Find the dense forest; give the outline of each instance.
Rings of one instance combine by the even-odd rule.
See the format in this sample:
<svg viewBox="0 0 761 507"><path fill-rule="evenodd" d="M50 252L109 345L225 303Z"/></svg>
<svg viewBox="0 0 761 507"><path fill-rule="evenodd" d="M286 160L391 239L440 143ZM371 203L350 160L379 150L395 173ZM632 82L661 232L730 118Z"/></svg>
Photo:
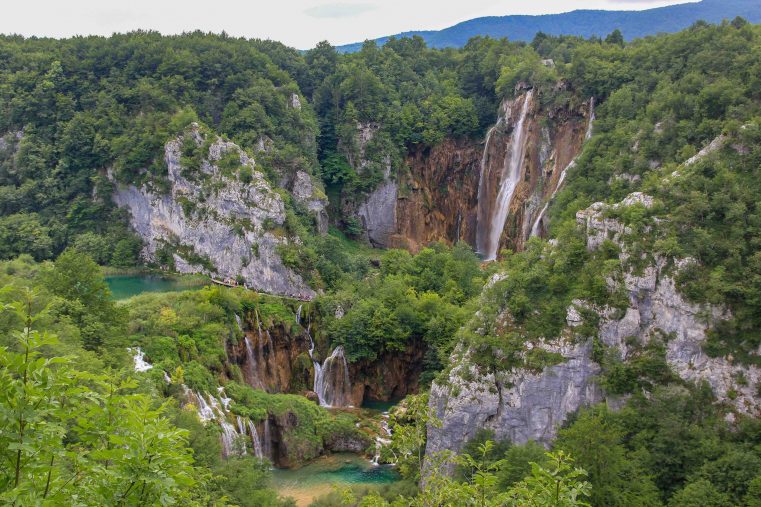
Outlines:
<svg viewBox="0 0 761 507"><path fill-rule="evenodd" d="M697 316L708 323L703 353L754 373L761 364L761 28L738 18L715 25L699 22L682 32L625 42L619 30L601 39L538 34L530 43L474 37L461 49L432 49L419 37L365 43L357 53L342 54L325 42L303 53L275 42L200 33L170 36L147 32L61 40L0 36L0 500L7 505L297 505L275 489L272 464L291 469L346 447L392 465L399 479L381 487L339 487L313 500L315 506L761 506L761 425L752 408L733 405L743 391L761 392L754 374L732 373L733 388L720 394L706 381L685 379L669 362L670 335L642 343L627 335L625 360L603 341L600 322L632 305L623 283L657 265L659 279L670 275L686 305L723 309L714 323L707 311ZM383 184L409 182L411 154L430 153L446 142L481 143L489 134L502 104L521 97L530 89L543 110L562 111L597 103L594 128L565 180L548 201L549 231L485 264L465 241L443 239L413 250L371 248L356 209ZM227 225L283 238L276 253L317 295L309 302L204 282L181 291L146 293L115 302L105 275L171 272L187 245L168 244L146 257L146 241L112 197L121 185L149 189L154 198L176 197L165 145L177 138L184 179L201 184L201 204L219 191L205 171L211 165L245 186L257 171L282 207L282 224L265 217L262 229L241 222ZM463 356L477 365L465 377L545 371L564 361L562 354L533 344L558 339L590 344L604 401L579 408L563 421L553 442L513 442L484 428L458 453L426 454L427 433L441 426L429 394L448 380ZM361 401L376 395L398 402L383 421L357 408L327 408L316 389L318 372L331 371L340 351L347 377L362 369ZM605 223L621 223L622 235L608 234L592 249L578 214L600 202ZM396 380L367 372L406 356L413 357L414 386L382 389ZM299 173L308 175L326 208L326 228L295 191ZM277 449L266 456L251 436L275 425ZM243 155L209 158L216 138L238 145ZM258 375L254 361L277 351L289 357ZM571 327L568 308L578 305L582 324ZM634 191L652 198L620 206ZM199 204L185 200L181 209L198 214ZM548 116L547 130L563 118ZM191 251L202 267L210 260Z"/></svg>

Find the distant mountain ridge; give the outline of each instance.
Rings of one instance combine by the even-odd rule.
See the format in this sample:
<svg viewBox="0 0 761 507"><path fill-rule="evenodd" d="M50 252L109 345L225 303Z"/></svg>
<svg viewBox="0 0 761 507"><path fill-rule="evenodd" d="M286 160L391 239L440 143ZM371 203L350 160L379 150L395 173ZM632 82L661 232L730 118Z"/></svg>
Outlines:
<svg viewBox="0 0 761 507"><path fill-rule="evenodd" d="M701 1L637 11L580 10L560 14L538 15L512 15L475 18L438 31L411 31L375 39L378 44L382 45L391 38L421 36L431 48L463 47L470 38L481 35L496 38L506 37L514 41L531 41L539 31L552 35L604 36L616 29L621 30L626 40L667 32L675 32L685 29L698 20L714 23L740 16L753 23L761 23L761 0L703 0ZM361 48L362 42L337 47L340 52L354 52Z"/></svg>

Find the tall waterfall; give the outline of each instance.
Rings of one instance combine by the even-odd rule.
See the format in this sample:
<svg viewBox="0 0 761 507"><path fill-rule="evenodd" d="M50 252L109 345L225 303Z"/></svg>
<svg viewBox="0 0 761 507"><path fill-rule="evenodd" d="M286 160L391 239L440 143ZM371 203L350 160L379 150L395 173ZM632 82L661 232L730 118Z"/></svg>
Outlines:
<svg viewBox="0 0 761 507"><path fill-rule="evenodd" d="M326 407L339 407L348 406L351 389L348 366L344 353L343 346L336 347L328 358L321 365L314 356L315 344L311 332L311 322L308 322L305 329L310 342L309 355L312 360L314 368L314 381L313 390L317 395L320 405ZM296 317L297 323L301 324L302 305L297 308Z"/></svg>
<svg viewBox="0 0 761 507"><path fill-rule="evenodd" d="M254 388L264 389L264 386L258 374L258 363L250 340L248 336L245 336L244 339L246 348L247 360L248 365L251 377L251 383Z"/></svg>
<svg viewBox="0 0 761 507"><path fill-rule="evenodd" d="M569 170L575 167L578 155L561 171L556 187L535 220L532 227L530 235L531 237L538 236L541 230L541 222L551 202L563 184ZM592 96L589 101L589 115L584 140L587 141L592 137L593 129L593 124L595 120L595 100Z"/></svg>
<svg viewBox="0 0 761 507"><path fill-rule="evenodd" d="M485 205L482 201L490 198L488 191L489 180L488 159L488 153L494 132L503 120L502 116L488 134L482 157L478 196L479 204L479 211L477 233L477 250L485 260L495 260L497 255L501 236L504 229L510 205L516 188L522 176L522 167L526 149L526 131L525 122L530 106L534 90L529 90L524 97L523 104L518 119L513 128L509 142L509 154L505 158L499 180L499 189L494 206ZM487 217L485 210L490 210Z"/></svg>

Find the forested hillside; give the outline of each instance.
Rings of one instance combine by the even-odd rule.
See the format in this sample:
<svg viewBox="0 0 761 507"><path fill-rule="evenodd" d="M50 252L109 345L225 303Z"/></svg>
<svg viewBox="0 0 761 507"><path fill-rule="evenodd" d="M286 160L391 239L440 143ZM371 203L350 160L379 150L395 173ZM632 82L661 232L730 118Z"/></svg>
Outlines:
<svg viewBox="0 0 761 507"><path fill-rule="evenodd" d="M0 456L0 500L11 505L126 505L575 506L752 506L761 503L761 359L761 28L739 18L716 25L699 22L682 32L626 42L618 30L601 39L537 34L530 43L475 37L461 49L433 49L419 37L366 43L354 54L341 54L326 42L303 53L274 42L199 33L168 37L149 32L59 40L0 36ZM351 461L346 452L368 458L360 474L331 491L328 478L305 492L288 474L337 457L340 475ZM116 302L109 286L163 278L176 282L173 293L141 289Z"/></svg>

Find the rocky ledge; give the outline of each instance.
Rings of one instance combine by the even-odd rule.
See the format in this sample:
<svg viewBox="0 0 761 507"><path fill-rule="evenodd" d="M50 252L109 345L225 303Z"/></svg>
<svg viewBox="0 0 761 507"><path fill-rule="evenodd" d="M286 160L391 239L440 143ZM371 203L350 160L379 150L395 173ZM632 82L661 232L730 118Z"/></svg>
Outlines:
<svg viewBox="0 0 761 507"><path fill-rule="evenodd" d="M299 275L284 265L277 250L297 240L281 233L285 220L285 208L282 198L270 185L256 166L255 160L236 145L204 132L194 123L183 135L165 144L164 158L167 168L167 191L159 193L144 185L140 187L118 184L113 196L115 203L131 211L131 225L144 241L143 255L148 262L162 262L170 254L176 271L184 273L204 273L221 278L241 281L249 288L269 293L311 299L315 294ZM189 143L194 143L197 150L201 150L199 167L191 168L183 154Z"/></svg>
<svg viewBox="0 0 761 507"><path fill-rule="evenodd" d="M720 402L726 403L737 414L759 415L761 408L758 389L761 384L761 370L757 367L734 364L731 357L711 358L702 350L709 328L731 315L725 308L690 303L678 291L673 277L694 259L668 260L656 255L653 262L643 268L624 268L621 278L607 280L611 289L627 291L629 302L625 311L597 307L577 299L568 308L566 329L557 340L526 345L527 349L538 346L557 355L560 361L537 372L519 368L497 374L482 374L469 358L469 351L460 349L453 356L454 365L445 381L437 381L431 388L430 408L442 425L429 425L426 456L446 450L457 452L482 428L493 430L496 439L507 439L519 444L531 440L549 444L568 416L583 406L605 401L614 408L621 403L619 397L606 395L597 382L602 369L592 358L592 338L578 342L572 329L583 324L585 309L599 314L598 338L624 361L632 356L635 348L659 340L665 344L665 360L674 373L687 382L707 382ZM622 266L630 266L625 239L632 231L621 222L608 216L611 209L636 205L652 207L653 198L636 192L617 205L595 204L577 214L577 223L586 232L588 250L596 250L607 239L619 245Z"/></svg>

